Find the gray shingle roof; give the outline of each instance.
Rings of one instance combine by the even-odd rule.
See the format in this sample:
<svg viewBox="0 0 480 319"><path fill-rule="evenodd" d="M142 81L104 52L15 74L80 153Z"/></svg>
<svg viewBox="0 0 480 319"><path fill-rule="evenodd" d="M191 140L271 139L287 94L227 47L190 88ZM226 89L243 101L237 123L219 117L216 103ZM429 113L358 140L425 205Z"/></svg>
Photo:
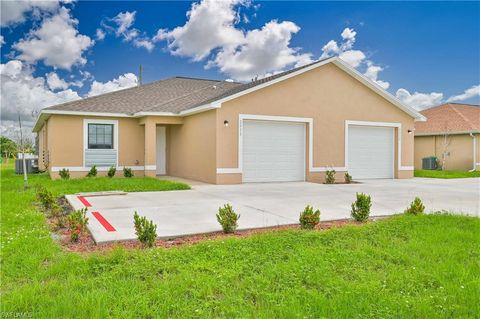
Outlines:
<svg viewBox="0 0 480 319"><path fill-rule="evenodd" d="M138 112L168 112L177 113L227 97L278 78L322 61L321 60L313 63L296 68L271 76L243 84L235 82L201 79L182 77L175 77L153 82L145 85L130 88L56 105L46 108L48 110L53 110L87 112L116 113L123 113L131 115Z"/></svg>

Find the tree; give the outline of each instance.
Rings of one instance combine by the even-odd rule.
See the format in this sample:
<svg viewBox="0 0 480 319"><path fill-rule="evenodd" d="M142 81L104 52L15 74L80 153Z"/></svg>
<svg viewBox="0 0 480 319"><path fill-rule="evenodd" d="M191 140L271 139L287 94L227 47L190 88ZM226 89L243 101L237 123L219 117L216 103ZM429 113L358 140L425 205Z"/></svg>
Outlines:
<svg viewBox="0 0 480 319"><path fill-rule="evenodd" d="M1 156L6 158L6 162L8 162L8 159L14 156L15 153L17 152L18 148L17 144L12 140L6 137L2 136L0 138L0 150Z"/></svg>
<svg viewBox="0 0 480 319"><path fill-rule="evenodd" d="M444 131L442 145L442 161L441 168L442 170L446 170L447 168L447 157L450 156L449 147L451 141L450 140L448 132L448 123L446 120L444 126Z"/></svg>

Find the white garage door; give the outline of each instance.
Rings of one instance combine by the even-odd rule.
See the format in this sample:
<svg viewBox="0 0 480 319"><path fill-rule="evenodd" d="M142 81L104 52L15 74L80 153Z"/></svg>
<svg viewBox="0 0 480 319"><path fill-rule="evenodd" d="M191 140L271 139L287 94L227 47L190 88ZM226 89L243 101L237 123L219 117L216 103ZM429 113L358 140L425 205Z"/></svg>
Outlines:
<svg viewBox="0 0 480 319"><path fill-rule="evenodd" d="M303 181L305 178L305 124L293 122L261 121L243 120L243 182L268 182L291 181Z"/></svg>
<svg viewBox="0 0 480 319"><path fill-rule="evenodd" d="M350 125L348 131L348 170L354 179L393 178L394 146L394 128L386 127L358 126L354 126Z"/></svg>

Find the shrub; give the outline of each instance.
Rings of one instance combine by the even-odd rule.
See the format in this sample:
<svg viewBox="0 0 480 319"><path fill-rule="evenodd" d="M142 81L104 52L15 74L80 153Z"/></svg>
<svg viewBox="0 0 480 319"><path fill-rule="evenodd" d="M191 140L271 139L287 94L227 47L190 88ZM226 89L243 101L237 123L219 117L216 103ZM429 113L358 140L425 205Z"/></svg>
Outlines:
<svg viewBox="0 0 480 319"><path fill-rule="evenodd" d="M87 174L86 176L89 177L93 177L97 176L97 170L96 165L93 165L90 170Z"/></svg>
<svg viewBox="0 0 480 319"><path fill-rule="evenodd" d="M336 171L333 169L329 170L326 170L325 174L326 176L325 180L326 184L334 184L335 182L335 175Z"/></svg>
<svg viewBox="0 0 480 319"><path fill-rule="evenodd" d="M301 226L302 229L314 229L316 225L320 222L320 210L317 209L315 212L312 207L308 205L307 205L305 209L300 213L300 217L299 219Z"/></svg>
<svg viewBox="0 0 480 319"><path fill-rule="evenodd" d="M86 226L88 222L88 217L86 217L86 214L87 210L85 207L84 209L78 210L68 215L67 220L67 224L70 231L70 238L72 242L76 242L79 238L81 233L82 233L86 230Z"/></svg>
<svg viewBox="0 0 480 319"><path fill-rule="evenodd" d="M68 180L70 178L70 174L69 169L63 168L63 169L59 171L59 176L60 174L61 179Z"/></svg>
<svg viewBox="0 0 480 319"><path fill-rule="evenodd" d="M150 220L143 216L141 218L135 210L134 217L134 222L135 232L139 241L146 247L153 247L157 236L156 232L157 226Z"/></svg>
<svg viewBox="0 0 480 319"><path fill-rule="evenodd" d="M129 178L130 178L134 176L133 172L131 168L124 167L123 169L123 173L124 177Z"/></svg>
<svg viewBox="0 0 480 319"><path fill-rule="evenodd" d="M357 193L356 195L357 199L356 200L351 206L351 216L357 221L363 222L363 221L367 220L370 214L371 202L371 197L363 193Z"/></svg>
<svg viewBox="0 0 480 319"><path fill-rule="evenodd" d="M111 166L108 171L107 174L107 176L111 178L115 176L116 170L117 169L113 166Z"/></svg>
<svg viewBox="0 0 480 319"><path fill-rule="evenodd" d="M411 202L410 207L406 209L404 213L407 214L418 215L423 213L425 209L425 207L419 197L415 197L414 201Z"/></svg>
<svg viewBox="0 0 480 319"><path fill-rule="evenodd" d="M216 213L217 220L220 224L221 225L224 232L225 233L234 233L238 226L238 221L240 217L240 215L235 213L231 205L225 203L224 207L220 207L217 214Z"/></svg>
<svg viewBox="0 0 480 319"><path fill-rule="evenodd" d="M352 181L352 176L347 172L345 172L344 179L346 184L350 184Z"/></svg>
<svg viewBox="0 0 480 319"><path fill-rule="evenodd" d="M56 200L52 192L45 188L45 187L42 186L38 188L37 193L37 199L39 200L45 210L51 209L56 205L58 206L56 202Z"/></svg>
<svg viewBox="0 0 480 319"><path fill-rule="evenodd" d="M62 207L56 203L54 203L50 208L50 216L53 217L58 217L62 216Z"/></svg>

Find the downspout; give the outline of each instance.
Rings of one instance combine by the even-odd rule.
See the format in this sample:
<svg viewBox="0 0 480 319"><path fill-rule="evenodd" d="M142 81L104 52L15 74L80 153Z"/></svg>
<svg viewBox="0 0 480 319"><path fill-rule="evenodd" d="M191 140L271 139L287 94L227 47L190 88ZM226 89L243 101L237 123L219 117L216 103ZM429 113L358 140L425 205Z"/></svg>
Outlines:
<svg viewBox="0 0 480 319"><path fill-rule="evenodd" d="M469 133L469 134L472 138L473 144L473 168L468 172L472 172L476 170L476 137L473 133Z"/></svg>

